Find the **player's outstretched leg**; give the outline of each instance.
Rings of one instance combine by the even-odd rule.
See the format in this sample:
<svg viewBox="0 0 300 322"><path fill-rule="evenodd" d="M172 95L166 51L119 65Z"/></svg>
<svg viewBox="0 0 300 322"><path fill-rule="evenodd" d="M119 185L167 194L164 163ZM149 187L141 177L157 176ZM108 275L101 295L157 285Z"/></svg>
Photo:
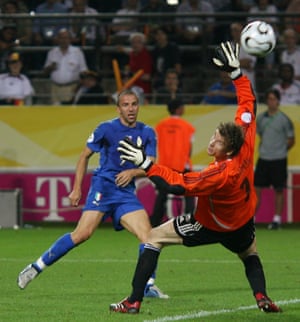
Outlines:
<svg viewBox="0 0 300 322"><path fill-rule="evenodd" d="M148 281L144 291L144 297L151 298L155 298L168 299L169 297L168 295L163 293L155 284L156 272L156 267L155 269ZM140 244L139 251L139 255L141 255L144 250L144 245L146 244Z"/></svg>
<svg viewBox="0 0 300 322"><path fill-rule="evenodd" d="M17 279L17 283L20 289L25 289L25 287L43 271L46 267L51 265L59 259L76 246L72 240L70 233L67 233L56 241L36 262L30 264L21 271Z"/></svg>
<svg viewBox="0 0 300 322"><path fill-rule="evenodd" d="M266 284L265 277L262 264L258 255L256 254L252 254L245 258L243 261L247 278L251 287L259 309L264 312L269 313L273 312L274 313L282 312L281 308L276 305L266 294Z"/></svg>
<svg viewBox="0 0 300 322"><path fill-rule="evenodd" d="M155 248L150 245L146 245L144 252L140 256L136 268L132 282L132 292L130 296L118 303L111 304L109 308L111 312L130 313L139 313L140 308L144 295L145 287L152 273L157 265L158 259L160 253L160 249Z"/></svg>

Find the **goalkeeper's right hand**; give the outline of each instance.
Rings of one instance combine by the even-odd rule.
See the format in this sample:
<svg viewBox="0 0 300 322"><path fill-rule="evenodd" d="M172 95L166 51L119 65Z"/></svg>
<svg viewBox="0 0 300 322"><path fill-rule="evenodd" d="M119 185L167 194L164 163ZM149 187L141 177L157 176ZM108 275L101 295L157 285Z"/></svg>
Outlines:
<svg viewBox="0 0 300 322"><path fill-rule="evenodd" d="M222 70L229 72L232 79L236 79L237 78L242 74L241 72L239 58L239 44L235 44L228 41L226 43L222 43L218 46L216 47L214 56L212 60L215 65Z"/></svg>
<svg viewBox="0 0 300 322"><path fill-rule="evenodd" d="M144 151L141 138L139 136L136 143L132 142L129 138L126 137L125 139L120 141L117 150L121 153L120 157L122 161L128 161L133 163L140 168L144 170L148 170L151 166L153 164L150 158L147 157Z"/></svg>

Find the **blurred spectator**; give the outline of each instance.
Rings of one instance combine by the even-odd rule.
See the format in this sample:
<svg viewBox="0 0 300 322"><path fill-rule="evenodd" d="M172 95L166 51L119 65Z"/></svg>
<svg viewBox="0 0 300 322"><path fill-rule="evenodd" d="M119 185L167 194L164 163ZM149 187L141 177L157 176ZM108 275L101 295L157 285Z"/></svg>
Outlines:
<svg viewBox="0 0 300 322"><path fill-rule="evenodd" d="M230 0L211 0L209 1L213 8L215 12L231 11L232 7L232 1Z"/></svg>
<svg viewBox="0 0 300 322"><path fill-rule="evenodd" d="M220 71L220 81L218 81L211 86L208 90L206 94L203 99L202 104L215 104L219 105L237 104L236 90L228 73L224 71Z"/></svg>
<svg viewBox="0 0 300 322"><path fill-rule="evenodd" d="M87 70L80 73L80 82L76 90L73 98L71 104L76 105L96 105L107 104L109 99L104 95L104 91L102 87L100 82L100 78L97 72L91 70Z"/></svg>
<svg viewBox="0 0 300 322"><path fill-rule="evenodd" d="M134 32L138 32L138 22L139 4L138 0L126 0L122 9L117 10L116 14L114 19L113 17L110 33L110 37L109 42L113 44L124 44L128 42L128 37ZM122 17L120 16L133 15L137 17Z"/></svg>
<svg viewBox="0 0 300 322"><path fill-rule="evenodd" d="M179 78L177 73L175 69L168 69L165 75L164 86L163 86L156 91L155 96L155 104L167 104L172 100L176 99L180 99L182 95L182 92L179 86Z"/></svg>
<svg viewBox="0 0 300 322"><path fill-rule="evenodd" d="M275 5L278 10L278 11L283 12L286 10L290 2L290 0L273 0L273 4Z"/></svg>
<svg viewBox="0 0 300 322"><path fill-rule="evenodd" d="M29 6L28 8L28 3L30 2L34 2L36 7L36 1L29 1L27 0L25 5L25 2L21 0L13 0L18 8L18 11L21 13L28 13L30 10ZM2 8L5 3L10 2L12 1L4 0L0 0L0 7Z"/></svg>
<svg viewBox="0 0 300 322"><path fill-rule="evenodd" d="M176 30L178 37L179 42L182 44L200 44L204 43L209 44L212 42L215 21L214 17L203 18L199 17L177 17L176 20ZM186 13L198 13L213 14L214 10L212 6L208 1L196 0L188 0L181 3L177 8L177 14Z"/></svg>
<svg viewBox="0 0 300 322"><path fill-rule="evenodd" d="M152 55L146 47L146 39L143 33L136 32L130 35L129 40L132 48L128 51L121 47L120 50L128 54L129 56L129 61L127 66L125 66L125 73L133 75L140 70L143 70L143 74L140 78L135 81L133 85L140 87L143 89L146 96L152 92L152 84L153 62Z"/></svg>
<svg viewBox="0 0 300 322"><path fill-rule="evenodd" d="M156 16L158 17L141 17L140 22L142 29L146 35L149 43L153 43L155 39L154 35L155 31L158 27L163 27L166 33L171 36L174 32L174 19L171 17ZM169 5L163 0L149 0L140 10L141 13L167 13L174 12L173 7Z"/></svg>
<svg viewBox="0 0 300 322"><path fill-rule="evenodd" d="M232 21L232 16L231 12L235 11L234 10L234 6L233 1L229 0L211 0L209 1L213 8L214 12L219 13L229 13L222 17L218 17L218 20L214 28L214 44L218 44L222 42L230 37L230 24Z"/></svg>
<svg viewBox="0 0 300 322"><path fill-rule="evenodd" d="M251 6L248 12L249 16L247 20L248 22L256 20L261 20L266 22L270 24L277 30L278 18L276 15L278 11L275 5L272 4L270 0L255 0L255 4ZM256 14L260 14L257 17ZM267 14L267 16L261 16ZM273 15L272 16L268 16L269 15Z"/></svg>
<svg viewBox="0 0 300 322"><path fill-rule="evenodd" d="M55 38L57 31L62 28L67 27L68 23L66 18L60 19L54 16L53 18L37 18L33 20L33 28L32 41L34 46L52 46L54 45L53 41ZM34 10L36 14L67 14L67 7L57 0L46 0L37 6ZM33 55L33 68L37 70L41 69L47 53L43 52L35 52Z"/></svg>
<svg viewBox="0 0 300 322"><path fill-rule="evenodd" d="M0 31L0 68L2 72L7 69L6 68L6 63L7 57L10 52L12 48L16 47L16 37L17 33L16 26L14 25L6 25L5 27L4 25Z"/></svg>
<svg viewBox="0 0 300 322"><path fill-rule="evenodd" d="M71 45L71 37L70 32L66 29L61 29L57 35L57 40L58 46L56 46L47 53L47 57L44 66L44 71L46 75L50 75L51 83L51 104L57 105L67 103L71 101L79 81L80 72L88 70L84 54L80 48Z"/></svg>
<svg viewBox="0 0 300 322"><path fill-rule="evenodd" d="M164 28L157 28L154 33L155 39L155 46L152 53L154 69L153 81L153 85L156 90L164 85L165 75L167 70L172 68L176 71L179 77L180 77L182 69L180 51L179 46L175 43L169 41L167 33Z"/></svg>
<svg viewBox="0 0 300 322"><path fill-rule="evenodd" d="M300 81L295 80L294 77L294 69L292 65L287 63L284 63L279 66L279 72L278 72L280 80L272 86L273 89L277 89L279 91L281 98L280 104L283 106L286 105L295 105L300 104Z"/></svg>
<svg viewBox="0 0 300 322"><path fill-rule="evenodd" d="M290 28L294 29L297 33L300 33L300 0L291 0L285 12L288 14L297 14L296 16L290 17L286 17L285 20L285 28Z"/></svg>
<svg viewBox="0 0 300 322"><path fill-rule="evenodd" d="M234 11L239 12L248 12L253 5L255 5L255 0L235 0L233 1L232 1L234 9ZM244 18L241 19L244 20Z"/></svg>
<svg viewBox="0 0 300 322"><path fill-rule="evenodd" d="M67 26L66 19L59 19L56 17L51 18L40 18L34 19L33 30L33 43L36 45L53 45L53 39L58 31L62 28ZM57 0L47 0L42 3L36 7L35 12L37 14L62 14L67 13L67 7Z"/></svg>
<svg viewBox="0 0 300 322"><path fill-rule="evenodd" d="M294 69L295 76L293 77L297 80L300 80L300 49L298 45L299 36L295 30L291 28L289 28L284 30L283 35L283 40L285 47L285 48L281 54L280 61L282 63L288 63L292 65Z"/></svg>
<svg viewBox="0 0 300 322"><path fill-rule="evenodd" d="M2 13L6 15L7 16L0 21L1 25L15 25L16 27L16 36L17 44L25 45L29 45L31 44L32 36L32 24L30 19L21 19L11 18L10 15L14 15L20 13L24 13L23 9L19 8L19 3L16 1L12 0L10 1L5 1L1 7L2 9Z"/></svg>
<svg viewBox="0 0 300 322"><path fill-rule="evenodd" d="M21 72L23 65L19 52L12 52L8 55L7 64L7 73L0 74L0 105L28 105L32 104L32 95L34 94L34 90L29 79L23 74Z"/></svg>
<svg viewBox="0 0 300 322"><path fill-rule="evenodd" d="M92 46L99 45L103 43L105 36L105 32L103 27L99 19L95 18L75 18L70 21L72 40L73 45L83 46L87 45ZM72 3L73 5L70 11L71 14L86 14L86 15L99 13L95 9L88 6L87 0L73 0ZM85 55L90 67L95 69L97 64L97 58L94 51L86 51Z"/></svg>
<svg viewBox="0 0 300 322"><path fill-rule="evenodd" d="M71 20L70 26L71 24L72 42L73 44L82 46L87 45L95 45L96 39L101 42L104 40L104 30L102 26L101 27L98 19L94 18L75 18ZM70 11L71 14L83 14L83 13L87 15L91 14L93 15L99 13L95 9L90 7L87 0L72 0L72 7Z"/></svg>
<svg viewBox="0 0 300 322"><path fill-rule="evenodd" d="M243 74L247 76L251 82L252 86L255 91L256 88L256 77L255 68L257 60L258 59L254 56L247 54L242 47L241 45L240 48L240 52L239 56L241 71L242 69ZM240 22L233 22L230 27L231 36L231 40L236 43L240 43L240 37L243 26Z"/></svg>

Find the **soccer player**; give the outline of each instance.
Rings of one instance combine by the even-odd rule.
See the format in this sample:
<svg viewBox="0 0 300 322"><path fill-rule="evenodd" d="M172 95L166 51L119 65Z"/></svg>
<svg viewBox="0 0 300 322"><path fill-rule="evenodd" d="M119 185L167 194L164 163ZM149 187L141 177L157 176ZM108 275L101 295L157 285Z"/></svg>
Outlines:
<svg viewBox="0 0 300 322"><path fill-rule="evenodd" d="M168 102L167 108L170 115L162 120L156 125L155 130L157 135L158 157L157 163L168 167L179 172L186 172L191 171L192 165L191 159L192 147L195 129L192 124L187 121L182 117L185 111L185 104L179 99L175 99ZM157 188L157 195L155 201L152 215L150 219L153 228L162 223L163 217L166 212L166 204L168 197L168 193L158 187ZM184 201L184 214L193 213L195 201L193 197L185 196Z"/></svg>
<svg viewBox="0 0 300 322"><path fill-rule="evenodd" d="M221 244L240 258L244 265L246 275L259 309L265 312L280 312L281 310L268 296L266 290L266 283L263 268L257 252L255 235L254 216L256 204L256 196L253 181L253 160L256 130L256 101L248 78L242 75L238 58L239 46L226 42L217 47L216 54L213 60L216 65L230 73L237 90L238 104L234 122L222 123L217 127L210 140L207 149L208 155L214 157L214 161L201 171L181 174L164 166L155 164L146 156L140 143L136 144L126 139L120 142L121 159L130 161L146 171L148 177L158 184L169 185L169 190L198 197L196 210L194 215L182 215L152 229L143 253L139 258L132 283L133 289L131 295L119 303L109 305L112 312L133 313L138 313L143 299L143 291L147 281L157 263L162 248L167 245L182 244L188 247L217 243Z"/></svg>
<svg viewBox="0 0 300 322"><path fill-rule="evenodd" d="M54 263L75 247L89 239L102 220L111 216L115 230L126 229L137 237L141 243L140 249L142 253L144 243L148 238L151 227L149 217L135 194L135 186L134 181L135 177L144 176L145 172L129 162L120 162L120 155L117 149L120 140L126 137L136 140L139 136L143 141L146 153L153 162L156 156L156 138L154 130L143 123L137 121L139 106L138 98L135 93L129 90L125 90L118 95L117 108L119 117L100 124L89 137L77 163L75 179L73 189L69 196L72 206L78 206L82 196L81 185L87 170L89 160L94 153L100 153L100 161L99 166L94 172L86 202L82 215L74 231L66 234L61 237L39 258L33 263L28 265L18 276L18 286L23 289L46 268ZM145 288L145 296L152 297L167 298L154 283L153 275Z"/></svg>

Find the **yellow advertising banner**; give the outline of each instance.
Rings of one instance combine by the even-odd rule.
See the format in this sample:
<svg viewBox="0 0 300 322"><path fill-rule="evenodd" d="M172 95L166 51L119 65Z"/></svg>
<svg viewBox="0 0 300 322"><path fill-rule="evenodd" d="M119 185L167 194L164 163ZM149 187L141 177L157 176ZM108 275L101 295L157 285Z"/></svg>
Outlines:
<svg viewBox="0 0 300 322"><path fill-rule="evenodd" d="M118 116L116 106L99 106L95 107L87 106L35 106L33 107L0 107L0 167L5 168L23 167L34 168L74 168L80 153L89 135L99 123ZM206 152L208 142L217 125L222 121L233 121L235 106L219 106L187 105L184 118L193 124L196 129L192 159L194 166L202 166L211 161ZM289 154L289 166L300 166L300 146L297 142L300 137L300 106L280 107L294 122L296 131L296 144ZM139 120L154 127L163 118L169 116L165 106L151 105L140 107ZM92 158L90 163L91 167L97 166L98 162L97 158ZM265 106L258 106L258 113L265 111Z"/></svg>

